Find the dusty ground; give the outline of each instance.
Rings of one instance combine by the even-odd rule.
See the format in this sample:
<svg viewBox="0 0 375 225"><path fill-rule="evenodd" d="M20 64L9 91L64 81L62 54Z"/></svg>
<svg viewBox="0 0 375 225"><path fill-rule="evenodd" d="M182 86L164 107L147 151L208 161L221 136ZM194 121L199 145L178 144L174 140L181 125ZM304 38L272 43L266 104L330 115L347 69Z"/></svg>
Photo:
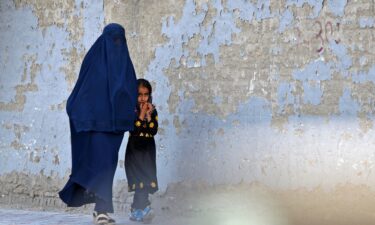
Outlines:
<svg viewBox="0 0 375 225"><path fill-rule="evenodd" d="M152 224L160 225L281 225L375 225L375 193L364 186L354 186L348 185L340 187L332 191L325 191L320 189L310 190L280 191L273 191L261 185L253 184L244 184L229 186L212 186L200 184L176 184L171 186L163 193L155 194L152 198L153 206L157 216ZM118 212L114 215L120 224L134 224L126 219L127 212ZM90 223L87 219L89 217L77 217L82 219L82 224ZM87 207L86 214L90 214L91 208ZM54 209L54 211L66 211L66 209ZM78 212L69 210L70 215ZM38 212L44 209L33 208Z"/></svg>
<svg viewBox="0 0 375 225"><path fill-rule="evenodd" d="M205 225L213 224L218 225L314 225L375 225L375 192L360 186L346 186L340 187L333 191L326 191L318 189L310 191L306 190L284 191L273 191L261 185L244 185L231 186L211 187L203 185L194 187L183 185L176 185L168 189L164 196L155 197L154 201L154 205L157 212L162 218L167 218L168 224Z"/></svg>

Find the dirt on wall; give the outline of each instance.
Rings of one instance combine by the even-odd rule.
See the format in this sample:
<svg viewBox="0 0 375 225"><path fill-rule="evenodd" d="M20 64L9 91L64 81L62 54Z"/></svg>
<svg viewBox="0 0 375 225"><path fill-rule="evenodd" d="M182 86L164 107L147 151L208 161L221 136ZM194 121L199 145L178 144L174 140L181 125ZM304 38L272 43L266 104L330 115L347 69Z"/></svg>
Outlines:
<svg viewBox="0 0 375 225"><path fill-rule="evenodd" d="M194 100L195 105L191 110L195 112L203 112L223 118L238 110L238 106L252 96L259 96L269 100L272 108L272 126L281 129L287 123L290 116L299 115L309 115L327 117L340 114L339 103L345 87L352 89L352 98L360 104L360 114L373 114L373 108L366 106L364 99L372 97L373 83L359 84L352 81L351 76L362 70L368 71L374 60L374 54L370 53L374 46L371 41L374 37L374 29L363 29L358 22L359 18L373 15L374 3L365 0L348 1L341 17L330 6L330 1L322 1L321 5L312 3L299 6L290 3L287 8L288 1L270 1L269 7L262 2L261 13L267 14L270 9L270 15L262 19L254 18L249 21L240 17L248 12L240 8L231 9L227 1L194 1L194 12L188 11L188 2L170 0L162 3L154 1L105 1L105 16L107 22L118 22L126 26L129 47L139 76L143 76L152 70L152 60L158 57L156 49L160 47L179 49L182 53L175 58L170 56L170 52L165 51L165 56L158 56L170 61L163 71L168 80L171 91L168 102L169 113L176 114L176 109L181 103L181 98ZM317 78L312 78L311 71L304 71L309 64L319 59L332 70L329 78L319 78L319 70L315 71ZM317 102L310 102L304 98L309 95L308 91L318 87L322 94ZM363 132L367 132L373 125L371 119L358 115ZM292 20L288 26L281 30L283 17L277 15L290 11ZM225 42L219 42L226 33L215 29L231 27L227 23L232 23L231 34ZM278 89L282 83L289 83L291 92L281 96ZM303 71L311 76L308 78L299 78L293 74L297 71ZM280 99L292 96L293 100L285 105L280 105ZM208 45L208 53L203 53L201 46L207 40ZM197 21L198 27L191 26L186 20ZM211 42L218 44L219 49L215 57L215 46ZM343 56L340 50L344 45L347 50ZM315 18L311 16L315 11L319 12ZM369 92L361 92L362 86ZM224 25L220 26L221 20L225 20ZM207 37L205 32L211 32ZM350 72L350 76L344 74Z"/></svg>
<svg viewBox="0 0 375 225"><path fill-rule="evenodd" d="M163 30L163 21L169 29L179 29L182 33L191 31L178 26L179 21L185 21L182 8L186 1L179 0L157 1L104 1L106 21L120 22L126 27L128 42L137 72L141 76L147 73L152 61L158 57L171 59L162 73L167 77L171 91L168 107L172 120L163 120L163 125L173 124L177 134L183 135L184 118L178 110L182 98L195 100L194 112L202 112L223 118L236 111L238 105L253 96L261 96L270 102L272 110L272 126L281 129L288 121L289 116L297 114L327 117L339 114L340 98L347 87L351 90L350 97L361 105L357 115L360 122L360 128L365 133L373 128L373 121L367 116L374 115L374 82L352 82L356 76L342 76L340 69L355 74L368 71L374 62L374 29L365 29L357 22L360 16L373 16L370 0L348 1L345 11L345 19L341 20L327 9L327 1L323 1L321 14L313 20L306 17L314 11L308 4L300 7L293 5L289 7L294 16L293 26L277 36L272 32L278 29L280 21L274 17L261 20L245 21L237 18L234 22L241 32L232 34L230 44L221 44L218 55L220 59L217 63L213 54L202 55L197 50L204 37L204 29L209 29L222 19L216 7L208 1L195 1L195 13L191 17L204 12L204 18L199 24L200 30L183 42L183 35L176 40L177 35L167 36L167 32ZM375 191L366 186L356 186L349 184L342 184L331 190L320 189L274 190L260 184L245 184L212 186L201 182L191 183L187 182L176 184L169 184L167 190L156 193L153 197L153 205L162 224L229 224L233 225L252 224L276 224L280 225L329 224L375 224ZM65 183L67 176L62 178L54 174L11 172L0 177L0 206L24 208L91 212L92 205L75 209L67 208L59 199L57 193ZM72 47L59 49L66 63L61 69L69 88L73 87L85 50L80 42L85 31L83 24L84 17L81 11L83 4L75 6L73 1L45 4L40 1L20 1L15 2L17 8L30 6L37 17L39 30L52 26L66 28L68 33L67 41L72 42ZM25 63L20 85L15 86L16 92L15 99L8 103L0 103L0 109L4 111L23 112L27 93L38 92L41 85L35 82L43 65L39 64L37 55L24 55ZM303 70L319 56L327 62L332 62L338 66L330 79L320 80L297 79L292 73L296 70ZM114 187L115 212L125 214L133 196L126 191L127 183L120 179ZM24 124L8 122L2 125L7 130L14 133L15 138L11 144L11 151L25 148L21 138L24 132L35 131ZM304 87L320 87L322 94L319 104L304 103L298 106L307 91ZM155 55L159 47L180 47L188 55L172 59L165 48L162 55ZM271 1L271 12L284 7L286 1ZM349 51L345 54L333 54L332 47L343 46ZM278 89L283 82L294 88L286 88L287 92L279 96ZM64 102L50 106L51 111L64 111ZM294 100L282 107L278 98L287 98L294 95ZM39 155L30 154L30 161L38 163L42 160ZM57 152L51 160L55 166L61 164ZM343 65L345 55L353 60L350 66ZM208 39L217 41L219 36L212 32ZM217 131L223 136L229 133L221 128ZM353 138L353 133L346 133L344 139ZM199 64L203 56L207 65ZM206 10L201 3L208 2ZM371 166L364 171L371 173ZM159 134L164 137L162 127ZM168 18L174 17L174 24ZM175 46L172 41L180 41ZM234 15L241 10L236 8ZM224 8L223 14L229 12ZM354 177L347 176L348 181Z"/></svg>

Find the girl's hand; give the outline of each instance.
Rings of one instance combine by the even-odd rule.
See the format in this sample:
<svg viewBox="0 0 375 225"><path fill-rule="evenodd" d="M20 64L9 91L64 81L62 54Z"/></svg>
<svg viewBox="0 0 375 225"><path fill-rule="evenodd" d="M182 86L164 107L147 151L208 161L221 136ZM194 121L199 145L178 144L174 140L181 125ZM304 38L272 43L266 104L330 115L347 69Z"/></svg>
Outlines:
<svg viewBox="0 0 375 225"><path fill-rule="evenodd" d="M151 114L154 109L154 108L153 104L149 103L145 103L147 104L147 113L150 113Z"/></svg>
<svg viewBox="0 0 375 225"><path fill-rule="evenodd" d="M141 111L143 111L145 113L149 112L148 111L148 103L143 103L141 106Z"/></svg>
<svg viewBox="0 0 375 225"><path fill-rule="evenodd" d="M147 104L146 118L148 121L148 123L151 119L151 115L154 109L154 106L150 103L145 103L146 106Z"/></svg>
<svg viewBox="0 0 375 225"><path fill-rule="evenodd" d="M140 104L140 112L139 117L142 121L146 115L147 116L148 107L147 103L144 103Z"/></svg>

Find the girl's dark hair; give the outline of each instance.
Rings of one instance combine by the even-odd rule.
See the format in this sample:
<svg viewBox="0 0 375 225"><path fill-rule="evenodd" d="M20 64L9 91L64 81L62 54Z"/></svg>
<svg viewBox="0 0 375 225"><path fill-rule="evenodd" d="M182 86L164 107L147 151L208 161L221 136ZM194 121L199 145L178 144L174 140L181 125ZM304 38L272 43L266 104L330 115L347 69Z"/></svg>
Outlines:
<svg viewBox="0 0 375 225"><path fill-rule="evenodd" d="M137 83L138 89L141 85L142 86L148 89L149 91L150 97L152 92L152 87L149 81L145 79L141 78L137 80Z"/></svg>

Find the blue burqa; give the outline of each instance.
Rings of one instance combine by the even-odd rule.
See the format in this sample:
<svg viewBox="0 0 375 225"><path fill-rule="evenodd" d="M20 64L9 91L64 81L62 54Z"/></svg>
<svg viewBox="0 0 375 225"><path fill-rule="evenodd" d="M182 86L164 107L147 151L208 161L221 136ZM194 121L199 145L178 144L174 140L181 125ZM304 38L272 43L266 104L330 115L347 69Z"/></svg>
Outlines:
<svg viewBox="0 0 375 225"><path fill-rule="evenodd" d="M72 92L67 101L67 105L66 109L70 119L74 125L77 132L84 131L98 131L111 132L132 130L135 117L134 110L136 106L137 96L136 75L128 50L125 37L125 30L121 25L115 24L109 24L104 29L103 33L89 50L83 61L77 82Z"/></svg>
<svg viewBox="0 0 375 225"><path fill-rule="evenodd" d="M129 55L125 37L125 31L123 27L117 24L109 24L104 29L103 33L97 40L88 52L83 61L77 82L67 102L67 111L70 121L72 157L72 171L69 179L63 190L59 192L60 198L69 206L75 207L90 203L96 203L95 211L104 212L113 212L112 195L113 180L118 160L118 154L124 132L133 129L137 96L137 88L136 77L132 62Z"/></svg>

